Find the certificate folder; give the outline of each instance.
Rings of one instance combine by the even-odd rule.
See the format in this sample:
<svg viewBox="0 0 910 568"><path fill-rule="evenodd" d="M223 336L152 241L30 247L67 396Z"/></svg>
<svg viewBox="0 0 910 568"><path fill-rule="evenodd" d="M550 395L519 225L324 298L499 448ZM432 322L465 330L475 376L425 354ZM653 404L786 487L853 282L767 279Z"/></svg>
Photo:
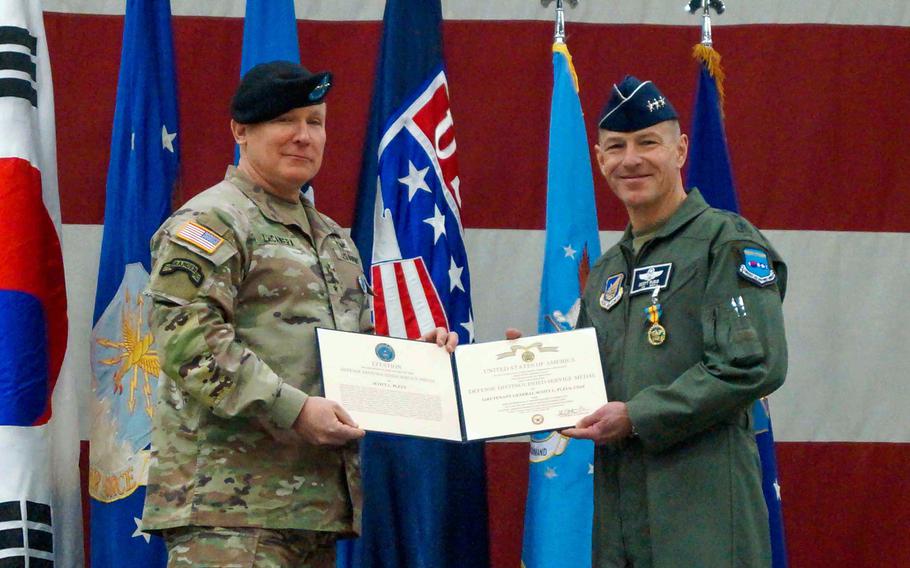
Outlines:
<svg viewBox="0 0 910 568"><path fill-rule="evenodd" d="M361 428L372 431L461 442L507 437L569 427L607 402L595 331L589 328L553 334L458 346L453 355L433 343L318 328L317 335L325 396L340 403Z"/></svg>

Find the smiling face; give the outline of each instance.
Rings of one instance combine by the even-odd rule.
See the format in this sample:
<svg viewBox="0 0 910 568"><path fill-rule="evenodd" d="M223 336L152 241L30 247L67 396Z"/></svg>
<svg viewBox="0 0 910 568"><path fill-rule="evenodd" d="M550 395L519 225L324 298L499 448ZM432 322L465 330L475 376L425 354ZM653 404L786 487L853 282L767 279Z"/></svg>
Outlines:
<svg viewBox="0 0 910 568"><path fill-rule="evenodd" d="M326 103L295 108L271 120L254 124L241 124L232 120L231 127L235 140L240 147L240 159L237 167L264 189L285 200L296 202L301 186L315 177L321 166L326 139L325 123L326 117Z"/></svg>
<svg viewBox="0 0 910 568"><path fill-rule="evenodd" d="M678 123L674 120L668 120L638 131L628 132L600 131L599 142L595 147L597 160L601 171L612 191L625 205L636 229L636 216L646 221L658 221L670 216L685 196L680 170L685 163L688 145L687 137L680 133Z"/></svg>

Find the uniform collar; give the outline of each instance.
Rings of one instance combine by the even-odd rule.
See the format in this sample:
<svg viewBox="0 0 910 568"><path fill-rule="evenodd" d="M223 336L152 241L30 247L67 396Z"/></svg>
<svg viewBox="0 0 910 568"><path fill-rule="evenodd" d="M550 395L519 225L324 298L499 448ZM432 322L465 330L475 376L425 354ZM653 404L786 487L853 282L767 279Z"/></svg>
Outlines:
<svg viewBox="0 0 910 568"><path fill-rule="evenodd" d="M696 188L692 188L677 210L671 216L655 233L652 240L668 237L680 229L693 219L702 213L710 207L701 195L700 191ZM633 238L631 223L626 228L623 236L621 242L631 247L631 242Z"/></svg>
<svg viewBox="0 0 910 568"><path fill-rule="evenodd" d="M249 177L232 165L227 168L225 179L234 185L252 201L266 218L277 223L297 227L315 243L319 243L327 236L331 234L338 234L334 226L328 223L309 200L304 198L301 194L299 203L292 203L281 199L273 195L254 183Z"/></svg>

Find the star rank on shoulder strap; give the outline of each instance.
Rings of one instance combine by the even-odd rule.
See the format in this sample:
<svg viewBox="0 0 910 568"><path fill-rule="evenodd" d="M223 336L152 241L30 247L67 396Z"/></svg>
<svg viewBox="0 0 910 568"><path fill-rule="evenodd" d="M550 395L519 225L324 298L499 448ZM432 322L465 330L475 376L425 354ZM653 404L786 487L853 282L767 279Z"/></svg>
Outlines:
<svg viewBox="0 0 910 568"><path fill-rule="evenodd" d="M175 236L179 239L191 244L197 247L207 253L212 254L223 244L224 239L210 229L193 221L188 221L180 227Z"/></svg>

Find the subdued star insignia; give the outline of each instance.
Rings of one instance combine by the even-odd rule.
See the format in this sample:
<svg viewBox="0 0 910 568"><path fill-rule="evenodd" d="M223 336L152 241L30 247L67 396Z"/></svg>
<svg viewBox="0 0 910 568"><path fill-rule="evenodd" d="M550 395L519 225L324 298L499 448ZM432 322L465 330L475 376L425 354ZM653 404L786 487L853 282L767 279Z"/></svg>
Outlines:
<svg viewBox="0 0 910 568"><path fill-rule="evenodd" d="M167 132L166 125L162 125L162 145L163 149L167 149L172 153L174 153L173 142L177 135L177 132L171 133Z"/></svg>
<svg viewBox="0 0 910 568"><path fill-rule="evenodd" d="M570 258L574 259L577 252L577 251L572 248L571 244L568 245L564 247L563 248L565 255L566 258Z"/></svg>
<svg viewBox="0 0 910 568"><path fill-rule="evenodd" d="M151 536L149 533L141 531L141 519L134 517L134 521L136 525L136 530L130 535L134 538L139 537L143 537L147 543L151 542L150 541Z"/></svg>
<svg viewBox="0 0 910 568"><path fill-rule="evenodd" d="M594 465L591 463L589 463L588 466L588 473L589 475L593 475L594 473Z"/></svg>
<svg viewBox="0 0 910 568"><path fill-rule="evenodd" d="M557 477L559 476L556 472L555 468L549 467L547 467L544 474L548 479L553 479Z"/></svg>

